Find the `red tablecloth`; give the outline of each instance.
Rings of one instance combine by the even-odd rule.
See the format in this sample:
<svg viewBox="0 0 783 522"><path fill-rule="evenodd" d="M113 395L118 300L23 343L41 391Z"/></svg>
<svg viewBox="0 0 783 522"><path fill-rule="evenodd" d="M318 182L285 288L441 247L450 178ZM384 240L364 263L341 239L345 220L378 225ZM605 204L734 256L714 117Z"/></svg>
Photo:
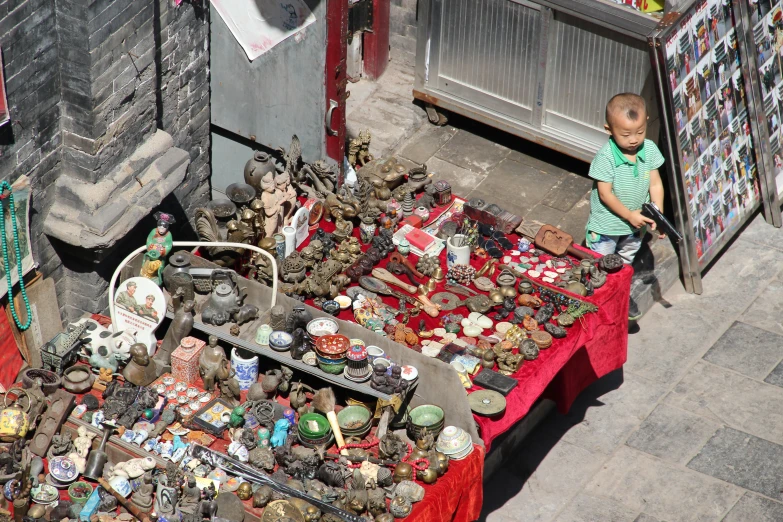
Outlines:
<svg viewBox="0 0 783 522"><path fill-rule="evenodd" d="M506 411L500 418L492 419L475 416L488 451L492 441L524 417L536 401L542 396L554 401L561 412L566 413L579 394L589 385L599 378L621 367L627 359L628 309L632 268L626 266L619 272L608 277L606 284L586 300L600 306L596 313L588 314L569 329L567 337L555 341L550 349L542 350L536 361L526 361L517 373L512 376L520 383L508 394Z"/></svg>
<svg viewBox="0 0 783 522"><path fill-rule="evenodd" d="M517 373L512 376L520 383L506 396L507 404L505 413L498 418L474 416L488 452L492 441L524 417L536 401L543 396L556 402L560 411L567 412L576 397L590 384L602 376L622 366L627 359L627 319L630 283L633 272L630 267L624 267L620 272L608 275L606 284L585 300L600 306L598 312L587 314L568 329L567 338L555 339L550 349L542 350L538 359L534 361L526 361ZM421 313L408 324L417 332L419 322L423 319L428 329L442 326L442 318L449 313L460 314L467 317L469 310L463 306L449 312L443 312L437 319ZM340 311L337 317L342 320L351 321L355 320L351 309ZM384 302L396 308L399 304L396 297L380 296ZM487 261L471 255L471 265L478 269ZM334 223L322 221L320 225L327 232L334 231ZM446 248L440 254L441 267L446 270ZM431 294L448 290L443 281ZM408 254L408 259L414 264L419 260L415 254ZM433 211L431 221L442 212L441 208ZM385 267L389 261L385 258L378 266ZM509 235L514 244L519 238L515 235ZM353 235L358 238L360 232L356 226ZM405 282L410 283L406 276L397 276ZM486 314L492 317L496 312L491 311ZM482 388L475 386L469 392ZM541 256L543 262L549 256ZM404 293L400 288L391 287ZM492 279L499 274L498 269ZM428 277L419 282L425 283ZM485 334L492 333L486 329Z"/></svg>

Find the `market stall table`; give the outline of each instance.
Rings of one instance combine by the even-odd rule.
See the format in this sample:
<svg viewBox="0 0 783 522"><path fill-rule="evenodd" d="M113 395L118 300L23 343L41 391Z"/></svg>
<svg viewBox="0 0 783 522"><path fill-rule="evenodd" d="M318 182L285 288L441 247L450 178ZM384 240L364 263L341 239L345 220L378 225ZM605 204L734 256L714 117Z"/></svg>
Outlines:
<svg viewBox="0 0 783 522"><path fill-rule="evenodd" d="M617 272L608 275L606 283L589 297L574 296L598 306L598 311L586 314L567 329L568 335L564 338L555 340L550 348L541 350L537 360L527 361L512 376L519 383L506 397L506 410L500 417L490 418L474 415L487 452L495 439L522 419L539 398L544 397L553 400L561 412L567 412L576 397L595 380L621 367L627 359L627 318L632 268L626 266ZM443 312L435 319L421 312L407 324L415 329L422 319L428 331L441 326L442 318L448 313L457 313L467 316L468 310L464 305L449 312ZM444 211L455 211L453 207L438 207L432 211L429 222L423 228L430 228ZM355 322L352 310L347 308L336 315L339 319ZM398 308L398 298L389 296L379 296L389 307ZM487 260L472 255L470 264L478 270ZM445 247L438 257L445 272L447 253ZM429 295L448 290L445 279ZM322 221L320 225L327 233L334 229L334 223ZM534 280L537 285L563 291L555 286L543 282L539 279ZM414 265L419 259L412 252L408 257ZM509 235L515 245L520 236ZM597 257L601 257L582 247L576 247ZM388 261L384 259L378 266L385 267ZM353 232L354 238L359 236L358 227ZM482 388L475 385L468 393ZM462 200L457 199L457 211ZM495 314L491 311L486 314L491 317ZM370 245L363 245L365 252ZM543 261L550 256L541 256ZM402 281L409 281L402 275Z"/></svg>
<svg viewBox="0 0 783 522"><path fill-rule="evenodd" d="M482 446L474 443L474 450L464 460L450 460L449 470L434 484L430 485L415 481L425 488L424 500L414 504L411 514L403 520L407 522L471 522L477 518L481 509L483 498L482 487L473 487L482 481L485 452ZM118 454L125 453L130 457L151 455L140 447L126 443L118 444L120 440L117 434L110 438L109 443ZM216 438L209 448L225 453L229 443L225 433L222 438ZM244 501L247 513L259 521L264 509L252 507L252 500ZM77 395L77 403L81 403L82 398L88 394L96 397L102 404L101 391L93 389L86 393ZM70 431L75 432L76 427L86 424L81 418L69 417ZM105 316L93 315L92 318L105 326L110 325L110 321ZM190 385L203 390L203 382L199 378ZM60 491L62 501L68 499L67 488ZM278 402L284 406L289 406L287 400L278 397ZM337 448L333 446L327 449L327 453L337 453ZM247 392L243 390L240 400L245 401ZM369 436L370 441L378 441L374 436ZM92 427L97 433L99 428Z"/></svg>

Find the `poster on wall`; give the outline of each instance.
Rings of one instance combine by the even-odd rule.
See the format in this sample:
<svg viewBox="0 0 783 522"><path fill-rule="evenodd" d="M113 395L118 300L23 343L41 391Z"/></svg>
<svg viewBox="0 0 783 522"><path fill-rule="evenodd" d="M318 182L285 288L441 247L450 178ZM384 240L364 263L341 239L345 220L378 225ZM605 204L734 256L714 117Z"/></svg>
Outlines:
<svg viewBox="0 0 783 522"><path fill-rule="evenodd" d="M19 248L21 256L21 267L23 275L27 274L35 265L32 253L29 230L29 209L31 188L29 178L23 175L18 178L12 185L12 191L14 198L14 213L10 212L10 198L5 198L0 201L3 207L5 236L6 243L8 250L11 284L16 285L19 281L19 272L17 266L19 262L15 251L13 235L14 227L12 221L16 221L16 229L18 233ZM6 275L4 259L0 264L0 298L8 293L8 279Z"/></svg>
<svg viewBox="0 0 783 522"><path fill-rule="evenodd" d="M695 247L695 255L701 267L710 261L728 238L760 204L759 184L753 138L750 133L743 75L731 2L727 0L696 0L665 38L665 62L667 83L670 91L678 157ZM780 66L770 65L772 76L780 80ZM775 114L775 126L779 125L779 114ZM769 109L779 110L777 104Z"/></svg>

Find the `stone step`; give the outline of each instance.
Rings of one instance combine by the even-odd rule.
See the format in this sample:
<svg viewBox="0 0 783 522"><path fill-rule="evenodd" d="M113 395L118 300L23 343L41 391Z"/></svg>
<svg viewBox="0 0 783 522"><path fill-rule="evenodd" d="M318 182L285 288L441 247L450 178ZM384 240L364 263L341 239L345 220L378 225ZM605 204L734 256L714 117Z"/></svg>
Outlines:
<svg viewBox="0 0 783 522"><path fill-rule="evenodd" d="M644 314L652 307L655 302L661 301L663 293L678 282L680 274L679 262L676 249L669 239L659 240L648 233L641 248L634 261L633 266L635 271L631 285L631 295L636 302L640 311Z"/></svg>

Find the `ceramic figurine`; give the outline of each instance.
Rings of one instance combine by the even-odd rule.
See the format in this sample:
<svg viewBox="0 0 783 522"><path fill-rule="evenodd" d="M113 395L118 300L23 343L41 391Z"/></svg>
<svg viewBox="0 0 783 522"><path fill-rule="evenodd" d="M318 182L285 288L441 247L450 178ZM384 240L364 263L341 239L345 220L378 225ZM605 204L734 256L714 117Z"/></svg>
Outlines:
<svg viewBox="0 0 783 522"><path fill-rule="evenodd" d="M264 233L265 237L271 237L278 232L282 227L282 203L276 190L275 180L273 170L263 175L260 181L260 185L262 190L261 198L261 202L263 206L264 220Z"/></svg>
<svg viewBox="0 0 783 522"><path fill-rule="evenodd" d="M135 343L130 349L131 361L127 364L122 373L124 378L129 382L137 386L147 386L153 382L158 376L157 369L155 362L150 359L146 345L141 343Z"/></svg>
<svg viewBox="0 0 783 522"><path fill-rule="evenodd" d="M150 279L158 285L162 284L161 272L163 268L163 262L161 259L160 253L156 250L148 250L144 255L142 266L139 275L146 278Z"/></svg>
<svg viewBox="0 0 783 522"><path fill-rule="evenodd" d="M282 207L282 217L284 225L290 224L291 220L297 208L297 195L296 190L292 187L289 173L284 171L276 176L275 177L276 194Z"/></svg>
<svg viewBox="0 0 783 522"><path fill-rule="evenodd" d="M158 211L154 216L157 221L157 227L149 233L146 244L148 252L153 250L157 251L161 260L164 260L171 251L173 242L172 236L169 230L171 226L177 222L172 215Z"/></svg>

